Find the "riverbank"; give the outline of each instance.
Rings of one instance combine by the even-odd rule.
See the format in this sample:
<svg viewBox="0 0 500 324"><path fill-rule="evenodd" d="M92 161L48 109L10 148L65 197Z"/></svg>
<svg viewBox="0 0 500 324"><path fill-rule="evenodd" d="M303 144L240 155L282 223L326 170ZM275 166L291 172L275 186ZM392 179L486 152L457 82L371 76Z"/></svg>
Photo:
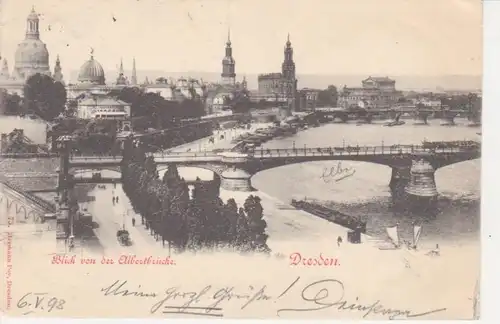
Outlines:
<svg viewBox="0 0 500 324"><path fill-rule="evenodd" d="M188 150L195 151L229 150L235 147L237 144L232 143L233 140L239 136L246 134L253 134L257 129L262 128L267 128L273 125L271 123L251 123L250 129L237 128L218 130L214 131L213 135L197 140L193 142L186 143L164 151L167 152L184 152ZM211 140L213 137L213 143Z"/></svg>

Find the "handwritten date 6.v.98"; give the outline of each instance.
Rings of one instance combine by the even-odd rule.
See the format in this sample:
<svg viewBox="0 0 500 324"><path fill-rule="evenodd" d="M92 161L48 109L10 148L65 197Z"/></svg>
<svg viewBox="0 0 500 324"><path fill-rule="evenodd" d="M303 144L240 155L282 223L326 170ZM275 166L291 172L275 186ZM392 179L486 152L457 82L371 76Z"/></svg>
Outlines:
<svg viewBox="0 0 500 324"><path fill-rule="evenodd" d="M64 299L59 298L47 295L49 293L38 293L28 292L20 298L17 304L17 308L21 309L25 311L24 316L37 311L45 311L49 313L58 310L63 310L66 302Z"/></svg>

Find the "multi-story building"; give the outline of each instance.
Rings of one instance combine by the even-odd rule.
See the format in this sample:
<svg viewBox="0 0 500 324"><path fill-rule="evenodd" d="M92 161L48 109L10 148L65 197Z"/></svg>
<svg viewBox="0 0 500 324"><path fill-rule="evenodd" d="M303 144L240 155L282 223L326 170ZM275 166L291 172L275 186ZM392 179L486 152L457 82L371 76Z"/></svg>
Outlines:
<svg viewBox="0 0 500 324"><path fill-rule="evenodd" d="M362 102L369 107L382 108L387 108L396 104L403 95L401 91L396 90L395 85L396 81L386 77L369 77L362 81L362 87L349 87L345 86L340 90L338 100L338 106L346 108L353 106L358 106L358 102Z"/></svg>
<svg viewBox="0 0 500 324"><path fill-rule="evenodd" d="M322 91L318 89L304 88L298 91L298 102L297 109L302 111L307 110L313 110L317 107L318 101L318 95Z"/></svg>
<svg viewBox="0 0 500 324"><path fill-rule="evenodd" d="M258 77L258 93L252 94L251 99L254 101L266 100L267 101L275 101L282 104L286 104L290 110L295 110L297 107L297 84L295 64L293 60L293 48L292 48L289 36L288 36L284 51L284 60L282 64L282 71L279 73L274 73L260 74Z"/></svg>

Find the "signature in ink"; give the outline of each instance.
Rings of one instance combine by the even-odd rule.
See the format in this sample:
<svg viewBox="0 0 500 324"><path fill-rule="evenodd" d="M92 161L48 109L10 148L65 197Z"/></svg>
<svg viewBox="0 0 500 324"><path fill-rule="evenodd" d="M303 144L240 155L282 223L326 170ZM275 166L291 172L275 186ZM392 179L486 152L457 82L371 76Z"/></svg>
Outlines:
<svg viewBox="0 0 500 324"><path fill-rule="evenodd" d="M343 168L341 162L337 162L339 163L335 166L328 168L324 168L323 171L322 175L320 177L325 183L338 182L354 175L356 171L354 168L349 167Z"/></svg>
<svg viewBox="0 0 500 324"><path fill-rule="evenodd" d="M44 293L28 292L19 299L17 303L17 308L21 309L26 312L22 315L27 315L34 312L39 311L45 311L49 313L56 310L63 310L66 303L64 299L51 296L48 295L48 293Z"/></svg>
<svg viewBox="0 0 500 324"><path fill-rule="evenodd" d="M409 309L397 309L384 306L379 299L373 302L361 303L357 297L354 301L349 301L345 299L345 289L344 285L341 281L334 279L324 279L309 284L302 289L300 297L305 301L315 305L311 308L284 308L277 311L278 316L284 312L301 312L316 311L331 308L337 309L339 311L348 311L361 313L363 319L370 315L379 315L386 316L391 320L395 319L412 318L420 317L434 313L445 311L446 308L435 309L417 313ZM299 280L296 280L293 285Z"/></svg>

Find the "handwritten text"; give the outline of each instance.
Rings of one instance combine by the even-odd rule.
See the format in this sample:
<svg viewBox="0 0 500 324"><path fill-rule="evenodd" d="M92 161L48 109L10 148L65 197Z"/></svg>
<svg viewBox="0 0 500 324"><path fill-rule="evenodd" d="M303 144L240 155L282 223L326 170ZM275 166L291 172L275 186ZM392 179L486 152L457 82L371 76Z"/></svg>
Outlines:
<svg viewBox="0 0 500 324"><path fill-rule="evenodd" d="M322 175L320 177L325 183L338 182L354 175L356 171L354 168L346 167L348 168L343 168L341 162L337 162L339 163L335 166L330 168L324 168L323 171Z"/></svg>

